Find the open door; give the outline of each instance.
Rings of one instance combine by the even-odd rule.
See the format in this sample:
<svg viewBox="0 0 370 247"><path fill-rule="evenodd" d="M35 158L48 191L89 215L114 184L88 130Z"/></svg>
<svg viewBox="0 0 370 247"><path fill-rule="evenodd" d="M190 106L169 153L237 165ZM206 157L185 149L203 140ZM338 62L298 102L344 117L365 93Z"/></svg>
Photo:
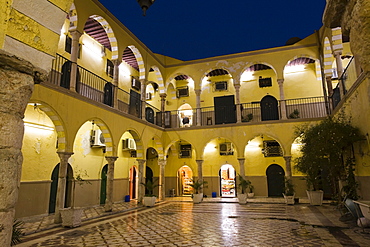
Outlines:
<svg viewBox="0 0 370 247"><path fill-rule="evenodd" d="M215 121L215 124L236 123L236 110L234 100L234 95L228 95L230 96L214 97Z"/></svg>

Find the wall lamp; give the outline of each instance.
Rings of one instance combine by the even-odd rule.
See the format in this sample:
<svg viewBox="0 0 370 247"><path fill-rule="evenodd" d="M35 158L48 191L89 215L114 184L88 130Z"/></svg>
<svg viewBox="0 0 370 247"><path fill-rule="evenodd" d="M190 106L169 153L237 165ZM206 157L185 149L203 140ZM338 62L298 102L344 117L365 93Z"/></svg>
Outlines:
<svg viewBox="0 0 370 247"><path fill-rule="evenodd" d="M143 11L143 16L146 16L146 10L153 4L155 0L137 0L139 4Z"/></svg>

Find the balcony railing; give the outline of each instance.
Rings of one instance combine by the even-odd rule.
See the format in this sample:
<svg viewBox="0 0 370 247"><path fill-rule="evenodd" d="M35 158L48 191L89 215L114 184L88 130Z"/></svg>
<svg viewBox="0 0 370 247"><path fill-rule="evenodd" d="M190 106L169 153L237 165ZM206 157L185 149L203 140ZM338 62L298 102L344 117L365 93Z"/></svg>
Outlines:
<svg viewBox="0 0 370 247"><path fill-rule="evenodd" d="M139 94L131 94L122 89L115 86L110 82L78 65L78 71L76 81L76 92L90 99L115 108L122 112L130 114L138 118L145 116L146 121L162 127L162 115L164 122L164 128L192 127L197 125L197 111L193 109L190 119L190 123L185 125L182 122L181 111L178 110L161 112L159 109L141 100ZM237 122L236 115L236 107L240 107L241 118L241 122L251 122L255 123L270 120L275 120L286 119L281 114L281 108L285 105L287 119L298 118L304 119L311 118L323 117L327 115L326 104L324 97L309 97L311 98L290 99L282 101L278 101L274 108L273 112L266 111L266 108L261 109L261 102L251 102L233 106L229 109L221 111L212 106L208 107L204 107L200 109L200 125L203 126ZM67 59L57 54L57 58L53 61L52 68L49 78L49 83L70 89L70 75L72 63ZM349 75L353 76L351 70L346 69L346 85L352 85ZM141 112L145 110L144 114ZM230 119L228 115L232 116Z"/></svg>

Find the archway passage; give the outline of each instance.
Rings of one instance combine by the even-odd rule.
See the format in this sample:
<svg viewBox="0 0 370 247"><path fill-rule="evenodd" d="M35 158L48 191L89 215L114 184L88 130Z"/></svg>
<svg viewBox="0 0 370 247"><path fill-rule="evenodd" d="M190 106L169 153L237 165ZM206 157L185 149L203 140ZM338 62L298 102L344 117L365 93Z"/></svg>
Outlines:
<svg viewBox="0 0 370 247"><path fill-rule="evenodd" d="M137 174L136 167L132 167L131 169L130 167L130 197L131 199L135 199L137 197L136 192L137 194Z"/></svg>
<svg viewBox="0 0 370 247"><path fill-rule="evenodd" d="M264 97L263 97L260 103L261 111L261 119L262 121L275 120L279 120L278 101L272 96L268 95Z"/></svg>
<svg viewBox="0 0 370 247"><path fill-rule="evenodd" d="M103 168L101 174L101 182L100 199L100 203L101 205L105 204L106 198L106 193L107 179L108 165L106 164Z"/></svg>
<svg viewBox="0 0 370 247"><path fill-rule="evenodd" d="M284 192L284 185L285 173L282 167L276 164L273 164L268 167L266 171L268 188L268 196L271 197L282 197Z"/></svg>
<svg viewBox="0 0 370 247"><path fill-rule="evenodd" d="M49 207L49 211L48 209L49 214L54 213L55 213L57 195L59 175L59 171L60 163L58 163L55 167L52 172L51 179L52 181L50 186ZM73 174L72 167L68 163L67 171L65 195L65 202L64 207L68 207L70 205L71 197L71 186Z"/></svg>
<svg viewBox="0 0 370 247"><path fill-rule="evenodd" d="M187 195L191 195L192 193L192 187L189 185L193 183L192 182L193 173L190 167L186 166L182 166L178 171L178 195L182 196Z"/></svg>
<svg viewBox="0 0 370 247"><path fill-rule="evenodd" d="M236 184L235 177L236 179L236 174L235 170L232 165L226 164L221 167L220 172L221 193L221 197L235 197L236 195Z"/></svg>
<svg viewBox="0 0 370 247"><path fill-rule="evenodd" d="M151 168L150 167L146 166L146 174L145 183L148 183L146 182L151 181L153 184L153 172ZM146 187L145 189L145 194L148 194L149 192Z"/></svg>

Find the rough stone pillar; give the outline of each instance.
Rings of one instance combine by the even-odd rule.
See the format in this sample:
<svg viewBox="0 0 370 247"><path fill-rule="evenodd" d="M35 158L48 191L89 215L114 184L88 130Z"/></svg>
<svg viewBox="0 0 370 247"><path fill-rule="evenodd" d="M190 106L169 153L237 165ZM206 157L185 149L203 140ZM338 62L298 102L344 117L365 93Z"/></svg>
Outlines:
<svg viewBox="0 0 370 247"><path fill-rule="evenodd" d="M201 89L195 89L194 92L195 90L196 98L196 126L201 126L201 106L200 101Z"/></svg>
<svg viewBox="0 0 370 247"><path fill-rule="evenodd" d="M144 182L145 184L144 171L144 165L146 161L147 160L141 159L137 159L138 163L138 203L142 203L142 200L145 192L145 188L143 184Z"/></svg>
<svg viewBox="0 0 370 247"><path fill-rule="evenodd" d="M291 164L291 158L293 157L289 156L284 156L284 158L286 165L286 176L287 178L291 178L292 177Z"/></svg>
<svg viewBox="0 0 370 247"><path fill-rule="evenodd" d="M112 82L114 86L113 93L114 91L113 100L113 107L117 109L118 107L118 96L117 98L118 93L119 75L119 66L121 62L121 61L117 60L117 59L112 61L114 65L113 72L113 82Z"/></svg>
<svg viewBox="0 0 370 247"><path fill-rule="evenodd" d="M280 98L281 115L281 119L287 119L286 108L286 104L285 100L284 89L283 85L284 79L278 79L277 81L279 86Z"/></svg>
<svg viewBox="0 0 370 247"><path fill-rule="evenodd" d="M71 62L72 62L71 66L70 90L75 91L76 91L77 77L77 73L78 69L77 66L77 62L79 50L79 40L82 34L78 31L76 30L71 32L70 32L72 36L71 56Z"/></svg>
<svg viewBox="0 0 370 247"><path fill-rule="evenodd" d="M167 160L159 160L158 163L159 167L160 165L159 188L159 200L164 200L165 198L165 167L167 163Z"/></svg>
<svg viewBox="0 0 370 247"><path fill-rule="evenodd" d="M167 94L166 93L162 93L160 94L161 102L161 125L164 129L165 125L165 112L166 98Z"/></svg>
<svg viewBox="0 0 370 247"><path fill-rule="evenodd" d="M66 186L67 182L66 180L67 174L68 162L69 158L73 155L73 152L57 152L60 160L59 168L58 181L56 204L54 218L54 222L57 223L61 223L62 221L61 217L60 210L64 208L65 202Z"/></svg>
<svg viewBox="0 0 370 247"><path fill-rule="evenodd" d="M106 199L104 209L105 207L105 212L109 212L112 211L113 207L113 191L114 185L113 187L114 179L114 163L117 159L119 157L113 156L107 156L105 157L108 163L107 180L106 195Z"/></svg>
<svg viewBox="0 0 370 247"><path fill-rule="evenodd" d="M140 80L141 84L141 117L144 121L145 120L145 116L146 100L146 91L147 81L146 79L142 79Z"/></svg>
<svg viewBox="0 0 370 247"><path fill-rule="evenodd" d="M198 180L204 181L203 180L203 173L202 166L203 160L196 160L198 171ZM203 193L203 188L198 192Z"/></svg>
<svg viewBox="0 0 370 247"><path fill-rule="evenodd" d="M240 169L240 174L244 179L245 177L245 169L244 165L245 161L245 158L238 158Z"/></svg>
<svg viewBox="0 0 370 247"><path fill-rule="evenodd" d="M6 247L11 245L12 228L15 211L15 207L18 197L18 192L20 184L21 172L23 157L21 151L22 143L24 132L24 127L22 119L28 102L32 94L34 82L39 79L34 77L36 74L32 65L25 61L0 51L0 128L2 132L0 136L0 246Z"/></svg>
<svg viewBox="0 0 370 247"><path fill-rule="evenodd" d="M240 123L242 120L242 116L240 100L240 89L241 85L239 84L235 84L234 86L235 90L236 104L237 123Z"/></svg>

